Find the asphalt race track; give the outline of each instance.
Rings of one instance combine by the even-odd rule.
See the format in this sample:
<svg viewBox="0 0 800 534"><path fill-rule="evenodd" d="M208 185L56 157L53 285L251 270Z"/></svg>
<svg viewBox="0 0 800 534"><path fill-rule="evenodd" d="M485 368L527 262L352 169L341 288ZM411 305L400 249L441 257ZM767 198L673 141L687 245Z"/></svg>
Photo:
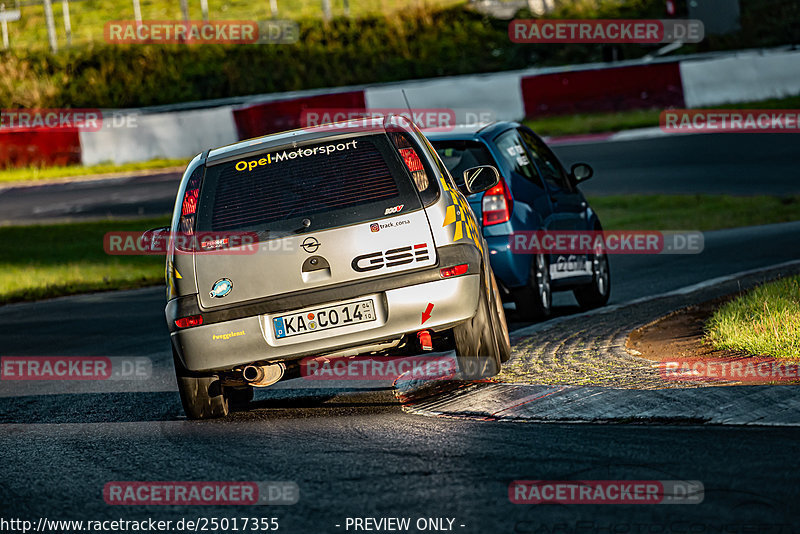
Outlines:
<svg viewBox="0 0 800 534"><path fill-rule="evenodd" d="M26 184L21 187L0 187L0 210L2 222L18 224L55 222L59 221L101 219L109 217L129 218L161 216L172 211L181 173L169 172L154 175L73 182L32 185Z"/></svg>
<svg viewBox="0 0 800 534"><path fill-rule="evenodd" d="M94 294L0 307L3 342L1 355L146 357L153 371L149 379L78 382L0 382L0 464L3 470L0 503L2 517L96 520L103 519L277 517L282 533L347 533L347 517L452 518L451 531L467 533L704 533L791 532L798 530L795 511L800 494L800 476L793 465L800 453L800 427L702 425L667 419L637 424L532 424L427 417L404 413L388 381L365 384L295 380L258 393L252 410L221 421L191 422L184 419L176 390L163 311L163 288ZM598 178L590 183L607 193L664 191L681 182L680 192L728 192L779 194L799 191L788 136L706 136L692 144L674 138L558 148L566 161L598 161ZM800 222L707 233L702 255L611 256L613 304L663 293L720 276L798 259ZM103 486L110 481L291 481L301 489L298 503L286 506L109 506L103 500ZM514 480L700 480L705 490L702 504L646 505L541 505L511 504L508 485ZM85 209L63 212L61 216L139 213L123 202L127 188L139 186L132 180L119 183L118 202L108 202L109 183L13 189L0 193L0 212L13 203L15 221L50 218L34 209L51 203L58 187L75 191ZM155 181L145 214L168 211L173 201L155 199L174 178ZM672 179L622 172L627 158ZM712 160L692 164L705 149L704 142L729 148L707 153ZM576 311L570 296L557 300L559 316ZM713 160L726 159L730 162L717 170ZM685 158L663 156L680 149ZM524 327L511 313L512 328ZM572 157L580 149L587 157Z"/></svg>
<svg viewBox="0 0 800 534"><path fill-rule="evenodd" d="M582 189L589 195L622 194L680 194L783 195L800 193L800 175L796 163L796 141L788 134L722 134L704 135L682 135L606 143L554 146L554 149L567 167L578 161L588 162L595 168L596 179L589 180Z"/></svg>
<svg viewBox="0 0 800 534"><path fill-rule="evenodd" d="M789 134L706 134L702 135L679 135L638 140L553 146L566 166L579 161L588 162L595 168L595 177L581 187L588 195L642 193L692 194L697 193L747 195L755 194L783 195L800 193L800 175L796 163L796 140ZM116 217L156 216L171 212L179 178L175 172L163 175L101 180L87 182L0 188L0 224Z"/></svg>

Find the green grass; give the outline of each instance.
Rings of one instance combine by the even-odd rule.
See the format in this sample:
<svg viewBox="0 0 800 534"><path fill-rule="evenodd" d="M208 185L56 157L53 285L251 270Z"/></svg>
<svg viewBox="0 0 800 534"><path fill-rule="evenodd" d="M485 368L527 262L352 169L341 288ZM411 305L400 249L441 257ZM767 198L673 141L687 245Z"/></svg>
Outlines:
<svg viewBox="0 0 800 534"><path fill-rule="evenodd" d="M800 276L794 276L764 284L721 306L706 323L706 338L715 348L742 351L755 355L771 356L776 358L800 360Z"/></svg>
<svg viewBox="0 0 800 534"><path fill-rule="evenodd" d="M593 133L601 133L654 126L658 126L660 110L631 110L617 112L595 113L589 113L528 119L523 122L540 135L548 136L575 135Z"/></svg>
<svg viewBox="0 0 800 534"><path fill-rule="evenodd" d="M83 0L69 3L72 31L72 45L81 45L104 40L103 32L105 23L111 20L134 20L133 4L131 0ZM11 49L43 49L49 46L43 5L21 6L21 21L8 23ZM208 0L210 20L263 20L272 19L269 0ZM462 0L349 0L351 17L355 18L382 13L389 15L396 12L425 7L447 7L466 2ZM321 0L277 0L278 8L277 18L294 20L322 18ZM143 20L183 20L178 0L140 0L141 12ZM63 48L67 44L61 1L52 1L58 45ZM189 1L190 20L203 20L199 1ZM333 16L344 16L343 0L331 0ZM14 0L5 0L6 8L13 9Z"/></svg>
<svg viewBox="0 0 800 534"><path fill-rule="evenodd" d="M110 256L103 251L103 236L110 231L141 231L168 224L167 216L162 218L131 221L109 221L52 225L0 227L0 241L5 245L0 251L0 304L93 291L132 288L163 284L164 256ZM671 230L711 230L738 226L800 220L800 197L777 198L773 197L758 197L637 195L589 198L606 229Z"/></svg>
<svg viewBox="0 0 800 534"><path fill-rule="evenodd" d="M659 126L659 119L662 109L646 109L615 112L591 113L525 119L524 123L541 135L552 136L613 132L630 129ZM800 109L800 95L785 98L714 106L703 109Z"/></svg>
<svg viewBox="0 0 800 534"><path fill-rule="evenodd" d="M155 159L150 161L121 164L101 164L93 166L70 166L48 167L35 167L0 169L0 183L9 182L47 180L69 177L95 175L145 170L160 169L172 167L185 167L189 161L174 159Z"/></svg>
<svg viewBox="0 0 800 534"><path fill-rule="evenodd" d="M769 196L754 196L744 197L721 195L621 195L617 196L590 197L588 201L598 214L605 230L690 230L707 231L727 228L784 222L800 220L800 196L777 197Z"/></svg>
<svg viewBox="0 0 800 534"><path fill-rule="evenodd" d="M11 227L0 227L0 242L5 243L0 253L0 304L94 291L133 288L159 284L163 284L164 270L164 256L111 256L106 254L103 248L103 236L110 231L141 231L168 224L167 217L157 219L117 222L110 221L69 224Z"/></svg>

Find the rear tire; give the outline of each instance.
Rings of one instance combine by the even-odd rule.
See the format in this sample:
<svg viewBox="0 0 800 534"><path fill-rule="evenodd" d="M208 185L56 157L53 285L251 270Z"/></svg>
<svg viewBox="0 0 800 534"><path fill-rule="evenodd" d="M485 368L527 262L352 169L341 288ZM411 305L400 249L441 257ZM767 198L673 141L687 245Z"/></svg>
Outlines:
<svg viewBox="0 0 800 534"><path fill-rule="evenodd" d="M482 283L477 310L473 317L453 329L456 357L459 369L458 377L465 380L476 380L493 376L499 373L501 364L500 360L501 356L498 345L492 318L493 310L490 306L487 296L487 288Z"/></svg>
<svg viewBox="0 0 800 534"><path fill-rule="evenodd" d="M586 309L591 309L603 306L608 302L610 294L611 282L610 271L607 254L603 251L597 251L597 253L591 255L593 279L591 283L573 290L574 295L581 308Z"/></svg>
<svg viewBox="0 0 800 534"><path fill-rule="evenodd" d="M494 317L494 325L501 363L507 362L511 356L510 338L505 314L499 290L493 273L491 277L492 285L493 301L496 314Z"/></svg>
<svg viewBox="0 0 800 534"><path fill-rule="evenodd" d="M532 259L530 270L528 285L515 291L514 298L519 315L525 320L543 320L551 314L552 306L552 288L550 274L549 258L545 255L538 254Z"/></svg>
<svg viewBox="0 0 800 534"><path fill-rule="evenodd" d="M174 348L173 349L173 357L178 387L184 411L188 419L209 419L227 416L229 412L229 400L224 387L221 385L218 375L212 374L205 375L188 371L183 366Z"/></svg>

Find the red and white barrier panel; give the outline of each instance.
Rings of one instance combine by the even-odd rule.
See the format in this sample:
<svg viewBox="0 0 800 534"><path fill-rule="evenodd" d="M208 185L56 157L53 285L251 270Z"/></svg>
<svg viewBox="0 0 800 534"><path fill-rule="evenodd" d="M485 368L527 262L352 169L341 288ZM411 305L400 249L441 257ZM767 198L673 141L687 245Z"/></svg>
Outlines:
<svg viewBox="0 0 800 534"><path fill-rule="evenodd" d="M655 64L573 71L529 76L524 76L521 81L525 115L529 117L585 112L614 111L641 108L684 107L684 101L679 63L660 63Z"/></svg>
<svg viewBox="0 0 800 534"><path fill-rule="evenodd" d="M364 91L357 91L308 96L256 104L234 110L233 115L238 135L240 140L303 127L304 123L304 112L308 109L333 108L342 109L354 108L361 109L365 107Z"/></svg>
<svg viewBox="0 0 800 534"><path fill-rule="evenodd" d="M91 165L106 161L117 163L148 160L156 158L187 159L207 148L309 125L311 114L326 110L354 110L358 112L404 108L406 97L414 110L439 110L437 117L454 118L458 124L484 122L491 120L519 120L525 117L644 108L692 108L786 96L800 93L800 78L794 75L800 68L800 52L768 52L758 51L688 59L679 61L620 66L576 66L570 69L530 70L437 78L376 85L326 94L310 91L273 95L271 100L237 108L230 106L164 113L144 113L138 110L103 111L101 127L70 129L48 123L44 116L36 128L12 128L0 121L0 167L14 166L82 164ZM6 122L21 115L4 111ZM320 115L315 120L327 123L328 117Z"/></svg>

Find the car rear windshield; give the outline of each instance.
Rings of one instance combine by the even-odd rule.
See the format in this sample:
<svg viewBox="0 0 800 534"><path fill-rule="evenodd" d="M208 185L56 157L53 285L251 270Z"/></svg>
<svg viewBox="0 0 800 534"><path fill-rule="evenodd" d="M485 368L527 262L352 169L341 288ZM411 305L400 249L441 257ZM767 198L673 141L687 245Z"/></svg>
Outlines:
<svg viewBox="0 0 800 534"><path fill-rule="evenodd" d="M462 185L463 181L463 171L475 166L484 165L498 166L486 147L482 142L466 140L438 140L432 142L433 145L443 162L450 172L457 184Z"/></svg>
<svg viewBox="0 0 800 534"><path fill-rule="evenodd" d="M388 209L403 203L405 212L422 207L410 177L397 152L385 134L354 136L280 148L209 167L202 185L197 226L198 231L225 231L240 230L266 232L271 237L335 227L383 218ZM303 219L309 219L311 226L303 225Z"/></svg>

